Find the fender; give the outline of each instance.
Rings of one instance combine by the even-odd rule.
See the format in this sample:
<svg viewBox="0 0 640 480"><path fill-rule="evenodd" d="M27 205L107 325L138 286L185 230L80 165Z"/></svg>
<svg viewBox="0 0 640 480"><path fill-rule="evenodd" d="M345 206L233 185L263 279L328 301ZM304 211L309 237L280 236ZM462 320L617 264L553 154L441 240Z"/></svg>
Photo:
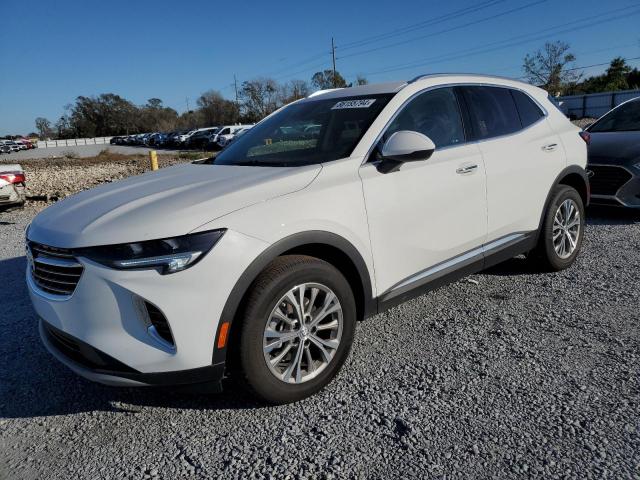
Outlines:
<svg viewBox="0 0 640 480"><path fill-rule="evenodd" d="M373 298L370 274L366 264L360 253L349 241L338 235L324 231L315 230L294 234L284 238L272 244L254 260L244 272L236 283L229 296L222 311L215 338L217 342L221 327L224 322L230 322L230 331L233 339L233 322L240 307L241 302L253 282L272 260L286 252L307 245L320 245L334 247L349 257L356 268L361 282L364 297L363 316L365 318L377 313L377 304ZM213 357L213 364L225 362L227 355L227 346L221 350L214 346Z"/></svg>
<svg viewBox="0 0 640 480"><path fill-rule="evenodd" d="M586 196L585 207L589 205L590 193L589 179L585 169L577 165L570 165L563 169L554 180L549 190L541 213L536 236L536 245L540 234L544 220L544 218L549 206L554 188L562 183L561 180L571 174L578 174L583 179L586 192Z"/></svg>

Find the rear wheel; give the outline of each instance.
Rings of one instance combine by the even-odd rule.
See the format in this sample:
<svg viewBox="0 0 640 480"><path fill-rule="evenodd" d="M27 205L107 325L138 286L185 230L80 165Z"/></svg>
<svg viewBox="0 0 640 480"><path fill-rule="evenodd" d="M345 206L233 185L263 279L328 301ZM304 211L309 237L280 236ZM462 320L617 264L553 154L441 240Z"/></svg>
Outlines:
<svg viewBox="0 0 640 480"><path fill-rule="evenodd" d="M545 270L558 271L565 269L572 265L580 250L584 235L585 217L584 206L581 196L574 188L564 185L559 185L554 190L552 199L550 203L543 222L537 247L532 256L535 263Z"/></svg>
<svg viewBox="0 0 640 480"><path fill-rule="evenodd" d="M244 314L240 344L240 362L246 383L256 394L269 403L282 404L297 401L314 394L328 384L337 373L348 356L354 333L356 317L355 301L349 284L340 272L327 262L308 256L292 255L278 258L255 281L249 296Z"/></svg>

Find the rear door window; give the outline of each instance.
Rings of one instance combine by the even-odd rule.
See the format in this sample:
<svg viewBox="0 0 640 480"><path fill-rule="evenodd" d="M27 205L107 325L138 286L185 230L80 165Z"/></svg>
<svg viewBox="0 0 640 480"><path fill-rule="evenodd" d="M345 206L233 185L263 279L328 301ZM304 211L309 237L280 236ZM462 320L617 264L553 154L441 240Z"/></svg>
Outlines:
<svg viewBox="0 0 640 480"><path fill-rule="evenodd" d="M508 88L485 86L469 86L462 88L470 114L474 138L480 140L513 133L521 130L522 126L514 100Z"/></svg>
<svg viewBox="0 0 640 480"><path fill-rule="evenodd" d="M540 108L528 95L521 91L517 90L511 90L523 128L525 128L533 124L544 117L544 113Z"/></svg>

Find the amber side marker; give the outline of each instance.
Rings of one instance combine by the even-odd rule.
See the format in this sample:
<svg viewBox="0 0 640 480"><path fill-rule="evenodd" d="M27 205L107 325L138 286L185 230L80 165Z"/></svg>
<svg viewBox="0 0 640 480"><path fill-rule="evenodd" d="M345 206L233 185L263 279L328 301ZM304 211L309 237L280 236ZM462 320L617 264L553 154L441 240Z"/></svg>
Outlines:
<svg viewBox="0 0 640 480"><path fill-rule="evenodd" d="M223 323L222 323L218 337L217 344L217 348L220 349L225 348L227 340L228 332L230 324L229 322L225 322Z"/></svg>

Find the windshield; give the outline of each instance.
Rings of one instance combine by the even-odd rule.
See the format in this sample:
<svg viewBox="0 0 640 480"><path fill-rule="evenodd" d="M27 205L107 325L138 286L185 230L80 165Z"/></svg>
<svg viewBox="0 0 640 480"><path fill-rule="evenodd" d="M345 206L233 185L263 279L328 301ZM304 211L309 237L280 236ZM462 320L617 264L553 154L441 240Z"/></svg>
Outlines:
<svg viewBox="0 0 640 480"><path fill-rule="evenodd" d="M626 103L605 115L588 129L591 132L611 132L634 131L640 131L640 100L635 100Z"/></svg>
<svg viewBox="0 0 640 480"><path fill-rule="evenodd" d="M285 167L311 165L335 160L349 156L359 141L386 104L394 94L379 94L375 95L305 101L290 105L258 125L251 128L217 156L204 162L219 165L248 165Z"/></svg>

